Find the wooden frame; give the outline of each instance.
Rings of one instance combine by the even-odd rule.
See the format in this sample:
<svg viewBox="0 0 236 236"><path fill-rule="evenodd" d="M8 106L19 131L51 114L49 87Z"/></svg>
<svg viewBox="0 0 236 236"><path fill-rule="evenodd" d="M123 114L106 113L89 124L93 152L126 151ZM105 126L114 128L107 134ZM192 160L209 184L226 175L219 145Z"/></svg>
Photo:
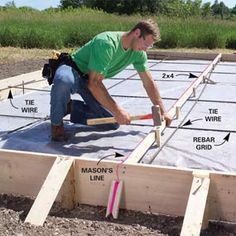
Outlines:
<svg viewBox="0 0 236 236"><path fill-rule="evenodd" d="M196 175L194 170L188 169L179 169L154 165L138 164L123 164L120 170L120 178L124 184L121 202L121 207L126 209L146 211L163 214L172 215L184 216L187 204L191 191L191 185L196 186L194 176ZM32 197L36 197L41 187L47 183L54 165L57 160L58 156L54 155L43 155L36 153L23 152L6 150L0 150L0 188L2 193L14 194L18 194ZM74 176L72 180L70 175L67 175L66 180L63 185L57 187L58 193L57 200L62 202L69 199L75 203L106 206L109 194L110 186L115 177L116 168L119 163L112 161L103 161L97 166L97 160L70 157L74 165L70 166L73 170ZM236 177L236 173L225 173L210 171L206 171L204 175L209 175L210 185L208 196L208 202L209 208L208 219L236 222L236 213L235 215L236 203L235 199ZM91 176L97 175L92 173L93 168L99 168L104 171L103 176L103 181L91 181ZM206 196L199 195L201 197L196 196L198 202L205 202ZM199 209L199 205L192 204L190 212ZM71 189L71 184L75 191L66 191L63 189ZM46 213L43 218L38 224L42 224L46 217ZM195 221L201 222L202 216ZM64 173L69 169L67 164ZM47 205L49 201L40 203ZM28 216L26 220L35 223L35 221L30 221ZM51 204L55 199L51 199ZM96 195L92 194L96 191ZM189 223L191 226L191 218ZM204 194L208 193L205 190Z"/></svg>
<svg viewBox="0 0 236 236"><path fill-rule="evenodd" d="M60 201L64 207L73 208L77 203L95 205L106 206L112 181L117 178L116 173L118 164L120 179L123 183L123 190L121 194L121 201L120 206L125 209L148 211L155 213L171 215L185 216L183 225L181 235L199 235L200 231L203 226L207 226L208 220L219 220L223 221L236 222L236 203L235 199L236 195L235 191L236 187L236 173L226 173L210 171L198 171L190 169L182 169L171 167L165 167L156 165L136 164L152 144L156 141L160 142L160 133L165 127L164 121L157 132L154 128L131 154L127 160L121 165L117 162L113 161L102 161L97 166L97 160L93 160L82 157L78 158L72 157L61 157L56 155L6 150L0 150L0 189L1 193L22 195L36 198L33 206L25 221L38 225L42 225L45 220L52 205L55 200ZM176 115L176 108L180 112L179 110L191 94L220 59L222 55L218 55L210 65L205 70L191 85L169 111L172 116ZM35 210L41 209L40 217L35 217ZM95 176L102 176L99 181ZM93 172L99 168L99 173ZM199 214L194 214L197 210ZM96 195L92 194L96 191Z"/></svg>

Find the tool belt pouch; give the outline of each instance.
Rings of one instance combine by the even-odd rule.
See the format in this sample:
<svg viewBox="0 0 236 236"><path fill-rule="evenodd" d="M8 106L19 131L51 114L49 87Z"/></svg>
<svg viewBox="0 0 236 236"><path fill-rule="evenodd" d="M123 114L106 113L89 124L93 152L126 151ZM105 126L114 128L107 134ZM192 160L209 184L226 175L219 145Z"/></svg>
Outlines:
<svg viewBox="0 0 236 236"><path fill-rule="evenodd" d="M69 54L67 53L61 53L57 59L50 59L49 58L48 63L44 64L42 72L42 76L47 79L49 85L51 85L53 82L54 77L57 69L60 65L64 64L68 64L68 63L71 59Z"/></svg>

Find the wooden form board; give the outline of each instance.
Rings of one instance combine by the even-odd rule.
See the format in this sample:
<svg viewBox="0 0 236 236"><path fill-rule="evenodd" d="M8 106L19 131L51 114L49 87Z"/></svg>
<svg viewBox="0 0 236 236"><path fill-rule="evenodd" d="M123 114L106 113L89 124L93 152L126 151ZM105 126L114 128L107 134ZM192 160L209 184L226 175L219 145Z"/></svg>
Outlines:
<svg viewBox="0 0 236 236"><path fill-rule="evenodd" d="M211 173L210 176L210 181L211 181L208 199L209 199L209 210L210 218L213 219L221 220L232 221L236 222L236 174L225 174L223 173L219 175L215 173Z"/></svg>
<svg viewBox="0 0 236 236"><path fill-rule="evenodd" d="M36 197L48 173L57 156L34 153L22 152L18 151L6 150L0 150L0 193L13 194L21 194L25 196Z"/></svg>
<svg viewBox="0 0 236 236"><path fill-rule="evenodd" d="M156 168L156 166L152 166L140 164L141 165L122 165L119 171L119 176L123 183L123 189L120 204L121 208L145 211L150 211L154 213L160 213L174 215L184 215L186 205L191 185L192 179L191 171L183 171L175 169ZM76 186L78 196L77 194L78 202L93 205L99 205L106 206L108 200L110 188L112 181L116 179L116 168L118 163L110 162L103 162L97 165L96 161L76 160L75 168L76 166L76 178L78 182ZM105 174L100 174L86 173L90 170L99 172L102 170L110 173ZM93 181L94 177L103 175L104 179L103 181ZM175 194L177 190L179 194ZM94 195L96 192L96 198Z"/></svg>
<svg viewBox="0 0 236 236"><path fill-rule="evenodd" d="M119 168L120 178L124 182L121 204L121 208L136 210L149 211L165 214L184 216L185 211L193 179L193 172L196 170L163 167L155 165L135 164L124 164ZM81 203L106 206L111 182L116 178L115 171L118 163L107 161L101 162L97 167L97 161L82 159L75 162L75 168L76 190L78 202ZM209 175L211 183L208 196L209 212L209 219L216 220L222 220L236 222L236 173L231 173L227 174L219 172L206 171ZM99 167L108 170L111 168L112 172L104 175L104 181L90 181L98 174L84 173L83 167L93 171ZM93 195L96 191L96 196Z"/></svg>
<svg viewBox="0 0 236 236"><path fill-rule="evenodd" d="M186 208L193 178L192 174L194 170L163 167L155 165L135 164L123 164L119 170L119 177L124 183L121 202L121 208L145 211L151 211L154 213L183 216ZM26 196L36 196L40 189L57 156L55 155L42 155L35 153L31 153L0 150L0 171L1 175L0 184L0 192L10 194L18 194ZM70 157L75 160L74 168L75 180L73 183L75 191L75 198L78 203L83 204L106 206L110 189L111 183L116 177L116 173L117 162L109 161L102 161L97 166L97 161L84 158L74 158ZM236 222L236 173L224 174L226 173L209 172L209 177L211 182L208 196L209 212L209 219ZM102 181L94 181L95 176L100 174L91 172L97 172L98 168L102 168L98 171L108 171L104 175ZM71 198L66 195L65 191L60 191L58 200L63 201L63 198ZM63 184L72 184L69 180ZM12 179L8 178L12 174ZM6 171L6 167L10 172ZM70 191L66 192L70 195ZM62 197L61 192L64 192ZM69 187L63 186L68 189Z"/></svg>
<svg viewBox="0 0 236 236"><path fill-rule="evenodd" d="M197 87L203 80L205 76L206 76L213 70L215 66L219 61L222 55L218 54L215 58L206 68L201 74L201 75L192 82L190 86L186 89L182 95L170 109L169 109L168 113L173 119L177 111L180 112L179 110L187 100ZM137 163L152 145L155 141L156 135L155 136L156 130L157 128L159 129L159 133L161 133L165 128L165 124L162 124L160 127L155 127L150 131L148 135L144 138L127 158L126 163ZM158 140L158 143L160 143L160 140Z"/></svg>

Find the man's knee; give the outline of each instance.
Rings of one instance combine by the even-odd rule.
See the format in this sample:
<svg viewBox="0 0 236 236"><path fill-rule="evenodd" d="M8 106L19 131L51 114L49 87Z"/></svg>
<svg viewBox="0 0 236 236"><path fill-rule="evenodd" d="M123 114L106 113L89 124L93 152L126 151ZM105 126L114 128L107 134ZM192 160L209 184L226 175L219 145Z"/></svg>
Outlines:
<svg viewBox="0 0 236 236"><path fill-rule="evenodd" d="M57 79L59 80L55 80L53 85L53 89L55 90L63 96L63 94L68 93L66 92L70 92L70 84L64 80L61 80Z"/></svg>

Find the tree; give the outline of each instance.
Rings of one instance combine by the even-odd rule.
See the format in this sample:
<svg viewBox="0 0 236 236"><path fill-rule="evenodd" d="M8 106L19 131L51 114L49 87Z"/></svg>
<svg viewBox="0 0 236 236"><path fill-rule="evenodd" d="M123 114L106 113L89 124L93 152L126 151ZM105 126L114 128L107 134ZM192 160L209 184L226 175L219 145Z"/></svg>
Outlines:
<svg viewBox="0 0 236 236"><path fill-rule="evenodd" d="M5 6L5 7L10 8L16 8L15 2L14 1L10 1L6 3Z"/></svg>
<svg viewBox="0 0 236 236"><path fill-rule="evenodd" d="M161 0L146 0L147 7L147 11L154 14L160 13L162 11L162 7L163 1Z"/></svg>
<svg viewBox="0 0 236 236"><path fill-rule="evenodd" d="M84 0L84 5L88 7L101 9L107 12L112 13L116 12L120 14L126 14L130 15L135 13L146 14L146 13L150 14L156 14L165 12L165 8L164 5L166 4L166 0L111 0Z"/></svg>
<svg viewBox="0 0 236 236"><path fill-rule="evenodd" d="M83 5L84 1L82 0L60 0L60 7L64 9L69 7L76 8L81 7Z"/></svg>
<svg viewBox="0 0 236 236"><path fill-rule="evenodd" d="M103 10L110 13L117 12L121 9L122 3L124 1L120 0L112 0L114 1L108 0L84 0L83 3L83 5L89 8L95 8Z"/></svg>
<svg viewBox="0 0 236 236"><path fill-rule="evenodd" d="M229 15L230 13L230 11L228 7L222 2L220 2L219 6L220 4L220 14L222 21L225 15Z"/></svg>
<svg viewBox="0 0 236 236"><path fill-rule="evenodd" d="M202 0L60 0L61 8L66 8L70 7L77 8L83 6L90 8L100 9L106 12L111 13L115 13L131 15L132 14L138 13L142 15L151 14L158 15L156 14L161 14L173 17L179 17L198 16L202 15L204 17L212 15L219 16L223 19L225 16L230 14L229 8L225 6L223 2L216 0L212 6L210 2L205 3L201 8ZM236 5L234 10L232 10L232 14L235 14L236 10Z"/></svg>
<svg viewBox="0 0 236 236"><path fill-rule="evenodd" d="M212 10L214 15L220 15L221 19L224 19L224 15L225 16L230 14L230 11L228 7L226 6L225 5L223 2L218 3L218 1L214 1L216 2L212 5Z"/></svg>
<svg viewBox="0 0 236 236"><path fill-rule="evenodd" d="M197 0L191 1L193 0L187 0L185 4L183 4L184 13L183 11L184 16L199 16L201 12L201 5L202 1L201 0Z"/></svg>
<svg viewBox="0 0 236 236"><path fill-rule="evenodd" d="M231 13L236 15L236 5L231 9Z"/></svg>
<svg viewBox="0 0 236 236"><path fill-rule="evenodd" d="M209 2L208 2L204 4L203 5L201 9L201 13L203 17L206 17L212 15L211 3Z"/></svg>
<svg viewBox="0 0 236 236"><path fill-rule="evenodd" d="M170 16L185 17L187 12L186 9L184 0L167 0L165 4L165 7L164 14Z"/></svg>
<svg viewBox="0 0 236 236"><path fill-rule="evenodd" d="M211 7L213 14L214 15L218 15L220 13L220 9L218 8L220 8L218 0L216 0L212 6Z"/></svg>

